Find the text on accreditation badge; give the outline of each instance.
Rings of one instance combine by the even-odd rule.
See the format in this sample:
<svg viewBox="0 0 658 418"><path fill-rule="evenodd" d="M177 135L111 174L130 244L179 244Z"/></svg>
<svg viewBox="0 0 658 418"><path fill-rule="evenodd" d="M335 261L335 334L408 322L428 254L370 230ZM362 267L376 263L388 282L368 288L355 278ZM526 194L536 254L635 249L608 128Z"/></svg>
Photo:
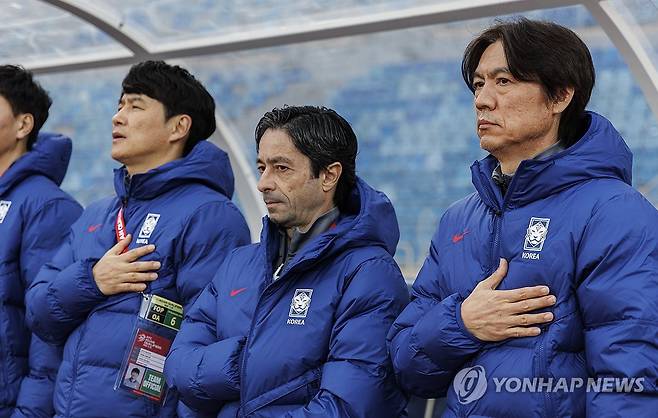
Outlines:
<svg viewBox="0 0 658 418"><path fill-rule="evenodd" d="M142 396L160 404L166 393L166 386L163 371L166 358L183 318L183 309L181 305L163 297L155 295L144 295L129 351L125 357L114 388L126 390L137 396Z"/></svg>

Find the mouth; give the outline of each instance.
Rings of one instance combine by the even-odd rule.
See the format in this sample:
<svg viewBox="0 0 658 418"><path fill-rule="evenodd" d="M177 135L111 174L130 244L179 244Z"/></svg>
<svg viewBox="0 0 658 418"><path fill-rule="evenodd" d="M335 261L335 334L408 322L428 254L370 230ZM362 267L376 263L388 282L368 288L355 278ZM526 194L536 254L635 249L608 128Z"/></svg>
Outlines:
<svg viewBox="0 0 658 418"><path fill-rule="evenodd" d="M126 137L118 132L112 132L112 139L113 143L121 141L126 139Z"/></svg>
<svg viewBox="0 0 658 418"><path fill-rule="evenodd" d="M497 124L488 120L483 119L479 119L477 123L477 128L480 129L485 129L493 126L497 126Z"/></svg>

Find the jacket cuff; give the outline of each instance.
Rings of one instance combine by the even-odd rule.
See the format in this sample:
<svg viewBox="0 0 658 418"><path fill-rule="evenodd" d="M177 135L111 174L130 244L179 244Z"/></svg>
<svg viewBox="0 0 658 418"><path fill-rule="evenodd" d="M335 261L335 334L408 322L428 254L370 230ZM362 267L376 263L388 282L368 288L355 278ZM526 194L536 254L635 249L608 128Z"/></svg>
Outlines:
<svg viewBox="0 0 658 418"><path fill-rule="evenodd" d="M448 357L459 357L479 351L483 347L484 343L472 335L465 327L460 313L461 305L461 299L458 294L453 294L443 300L432 308L419 320L414 329L411 341L413 345L417 345L417 349L425 353L432 358L439 360L449 353Z"/></svg>
<svg viewBox="0 0 658 418"><path fill-rule="evenodd" d="M93 278L92 269L94 265L98 260L94 259L87 259L76 262L60 273L61 280L57 280L51 285L50 294L58 303L57 304L64 314L70 318L74 318L81 314L85 314L99 303L108 297L101 293Z"/></svg>

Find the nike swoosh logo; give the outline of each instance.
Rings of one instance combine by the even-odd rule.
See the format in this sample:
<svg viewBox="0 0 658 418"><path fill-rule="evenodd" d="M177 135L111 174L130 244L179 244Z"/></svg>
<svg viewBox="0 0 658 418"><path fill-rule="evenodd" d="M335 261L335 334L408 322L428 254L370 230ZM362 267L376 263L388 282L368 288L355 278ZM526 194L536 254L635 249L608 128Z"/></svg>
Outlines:
<svg viewBox="0 0 658 418"><path fill-rule="evenodd" d="M96 231L98 228L102 226L102 224L95 224L97 225L92 225L88 227L87 231L91 233Z"/></svg>
<svg viewBox="0 0 658 418"><path fill-rule="evenodd" d="M466 234L467 234L471 231L466 230L462 233L453 235L452 240L453 243L457 243L463 240Z"/></svg>
<svg viewBox="0 0 658 418"><path fill-rule="evenodd" d="M238 289L235 289L230 292L230 296L233 297L241 293L247 289L248 288L242 288Z"/></svg>

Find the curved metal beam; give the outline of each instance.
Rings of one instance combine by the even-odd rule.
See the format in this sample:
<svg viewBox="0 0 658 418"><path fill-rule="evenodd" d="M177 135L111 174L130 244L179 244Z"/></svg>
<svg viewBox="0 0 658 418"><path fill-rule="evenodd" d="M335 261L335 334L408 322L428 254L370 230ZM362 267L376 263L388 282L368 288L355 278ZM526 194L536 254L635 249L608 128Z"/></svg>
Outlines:
<svg viewBox="0 0 658 418"><path fill-rule="evenodd" d="M242 211L245 217L251 233L252 242L258 242L260 237L260 233L262 226L261 220L266 212L266 208L260 194L257 189L257 181L252 168L253 164L248 161L240 144L239 136L234 131L226 119L217 110L216 115L217 131L213 138L218 145L228 153L234 173L236 192L240 201Z"/></svg>
<svg viewBox="0 0 658 418"><path fill-rule="evenodd" d="M589 0L585 4L589 11L597 20L601 27L609 37L622 56L629 67L657 120L658 118L658 70L643 46L650 46L649 41L645 39L641 30L629 22L623 14L619 12L611 2L607 0L603 1Z"/></svg>
<svg viewBox="0 0 658 418"><path fill-rule="evenodd" d="M81 1L71 0L42 0L43 2L68 12L74 15L84 21L98 28L119 43L132 52L135 58L142 56L148 55L148 50L146 41L138 34L128 29L123 28L123 22L112 18L110 13L98 7Z"/></svg>
<svg viewBox="0 0 658 418"><path fill-rule="evenodd" d="M88 69L123 64L128 64L145 59L171 59L248 50L372 33L412 28L417 27L539 9L576 5L582 3L577 0L475 0L467 1L456 0L441 3L392 11L298 24L281 25L272 28L170 43L159 46L152 46L144 41L140 42L146 55L119 60L115 58L107 60L90 60L85 57L73 57L67 62L62 61L52 62L45 61L29 68L36 73L48 73ZM81 2L70 0L45 0L52 4L74 5L77 10L89 10L88 6L82 6ZM107 25L117 35L117 30L125 37L134 40L139 36L135 34L126 35L127 30L122 28L116 23Z"/></svg>

